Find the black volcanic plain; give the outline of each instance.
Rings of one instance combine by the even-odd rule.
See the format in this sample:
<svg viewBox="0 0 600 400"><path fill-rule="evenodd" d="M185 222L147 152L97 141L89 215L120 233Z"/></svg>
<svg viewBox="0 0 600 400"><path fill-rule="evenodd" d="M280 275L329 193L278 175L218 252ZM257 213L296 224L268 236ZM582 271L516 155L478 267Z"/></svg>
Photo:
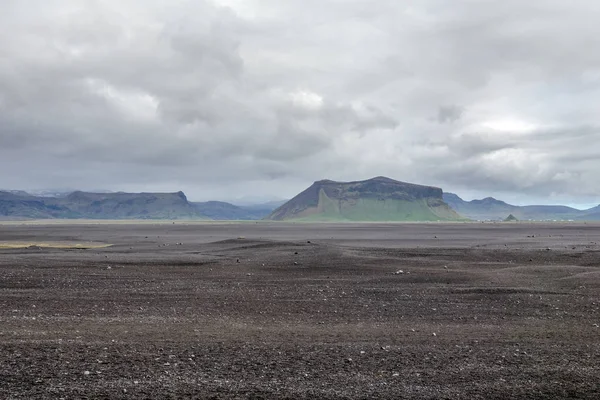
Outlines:
<svg viewBox="0 0 600 400"><path fill-rule="evenodd" d="M600 399L600 245L600 225L501 223L390 224L178 223L0 225L0 245L15 245L112 243L113 247L80 249L32 247L0 251L0 399L29 399L271 398L504 399Z"/></svg>

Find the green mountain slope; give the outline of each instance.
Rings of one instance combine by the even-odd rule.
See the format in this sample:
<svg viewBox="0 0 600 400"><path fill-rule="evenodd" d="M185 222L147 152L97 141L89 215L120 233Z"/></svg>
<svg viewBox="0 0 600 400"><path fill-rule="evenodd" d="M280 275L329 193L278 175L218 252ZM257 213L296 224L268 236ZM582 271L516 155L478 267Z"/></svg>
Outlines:
<svg viewBox="0 0 600 400"><path fill-rule="evenodd" d="M462 218L442 200L442 189L412 184L396 181L382 176L365 181L349 182L337 182L326 180L316 182L304 191L274 211L267 219L272 220L326 221L419 221L458 220Z"/></svg>

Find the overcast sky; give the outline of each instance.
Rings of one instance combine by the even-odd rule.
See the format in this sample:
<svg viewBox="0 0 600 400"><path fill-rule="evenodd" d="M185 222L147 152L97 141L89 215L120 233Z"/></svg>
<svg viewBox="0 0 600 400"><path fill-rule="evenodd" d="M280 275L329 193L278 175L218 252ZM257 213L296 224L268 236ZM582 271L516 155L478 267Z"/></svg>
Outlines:
<svg viewBox="0 0 600 400"><path fill-rule="evenodd" d="M89 190L184 191L190 199L289 198L318 179L357 180L382 175L408 182L435 185L469 199L491 195L515 203L562 203L578 205L600 204L600 2L589 0L411 0L0 0L0 187L14 189L68 188Z"/></svg>

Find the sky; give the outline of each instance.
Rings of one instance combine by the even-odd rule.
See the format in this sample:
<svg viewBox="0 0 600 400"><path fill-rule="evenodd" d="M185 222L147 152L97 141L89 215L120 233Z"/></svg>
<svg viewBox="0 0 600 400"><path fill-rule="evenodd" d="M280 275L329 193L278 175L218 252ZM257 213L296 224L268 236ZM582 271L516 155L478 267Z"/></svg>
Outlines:
<svg viewBox="0 0 600 400"><path fill-rule="evenodd" d="M349 181L385 176L402 181L437 186L468 199L493 196L515 204L568 204L582 207L600 202L600 2L585 0L418 0L1 0L0 25L0 188L34 190L50 188L125 191L184 191L190 200L288 199L319 179Z"/></svg>

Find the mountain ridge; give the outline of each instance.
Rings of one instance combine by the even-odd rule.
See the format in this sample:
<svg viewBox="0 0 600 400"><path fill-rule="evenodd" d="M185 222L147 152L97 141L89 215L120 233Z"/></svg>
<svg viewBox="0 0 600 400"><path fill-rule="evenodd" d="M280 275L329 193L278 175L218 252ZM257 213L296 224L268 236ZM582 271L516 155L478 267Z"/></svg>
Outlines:
<svg viewBox="0 0 600 400"><path fill-rule="evenodd" d="M451 207L460 214L470 219L477 220L503 220L509 215L511 215L519 220L530 220L535 221L554 220L567 221L600 220L600 205L586 210L579 210L572 207L561 205L532 205L518 206L510 204L492 197L488 197L478 200L465 201L457 195L453 193L448 192L443 194L444 201Z"/></svg>
<svg viewBox="0 0 600 400"><path fill-rule="evenodd" d="M6 217L40 218L92 219L207 219L199 214L192 204L188 202L184 192L164 193L95 193L79 191L75 191L63 197L40 197L27 194L16 195L5 192L0 192L0 215Z"/></svg>
<svg viewBox="0 0 600 400"><path fill-rule="evenodd" d="M460 196L437 187L408 183L381 176L370 179L341 182L326 179L318 180L289 201L272 201L262 204L240 205L219 201L191 202L182 191L167 193L87 192L78 190L58 195L54 192L44 196L36 195L20 190L0 190L0 219L169 219L258 220L353 221L408 221L487 220L502 221L511 216L521 221L600 221L600 205L584 210L580 210L562 205L534 205L516 206L492 197L465 201Z"/></svg>
<svg viewBox="0 0 600 400"><path fill-rule="evenodd" d="M256 204L249 206L237 206L230 203L216 201L202 202L190 202L182 191L166 193L141 192L143 193L109 192L98 193L79 191L74 191L59 197L55 196L36 196L23 191L4 191L0 192L0 219L138 219L180 219L203 220L211 219L218 220L257 220L263 218L275 209L280 203L272 203Z"/></svg>

